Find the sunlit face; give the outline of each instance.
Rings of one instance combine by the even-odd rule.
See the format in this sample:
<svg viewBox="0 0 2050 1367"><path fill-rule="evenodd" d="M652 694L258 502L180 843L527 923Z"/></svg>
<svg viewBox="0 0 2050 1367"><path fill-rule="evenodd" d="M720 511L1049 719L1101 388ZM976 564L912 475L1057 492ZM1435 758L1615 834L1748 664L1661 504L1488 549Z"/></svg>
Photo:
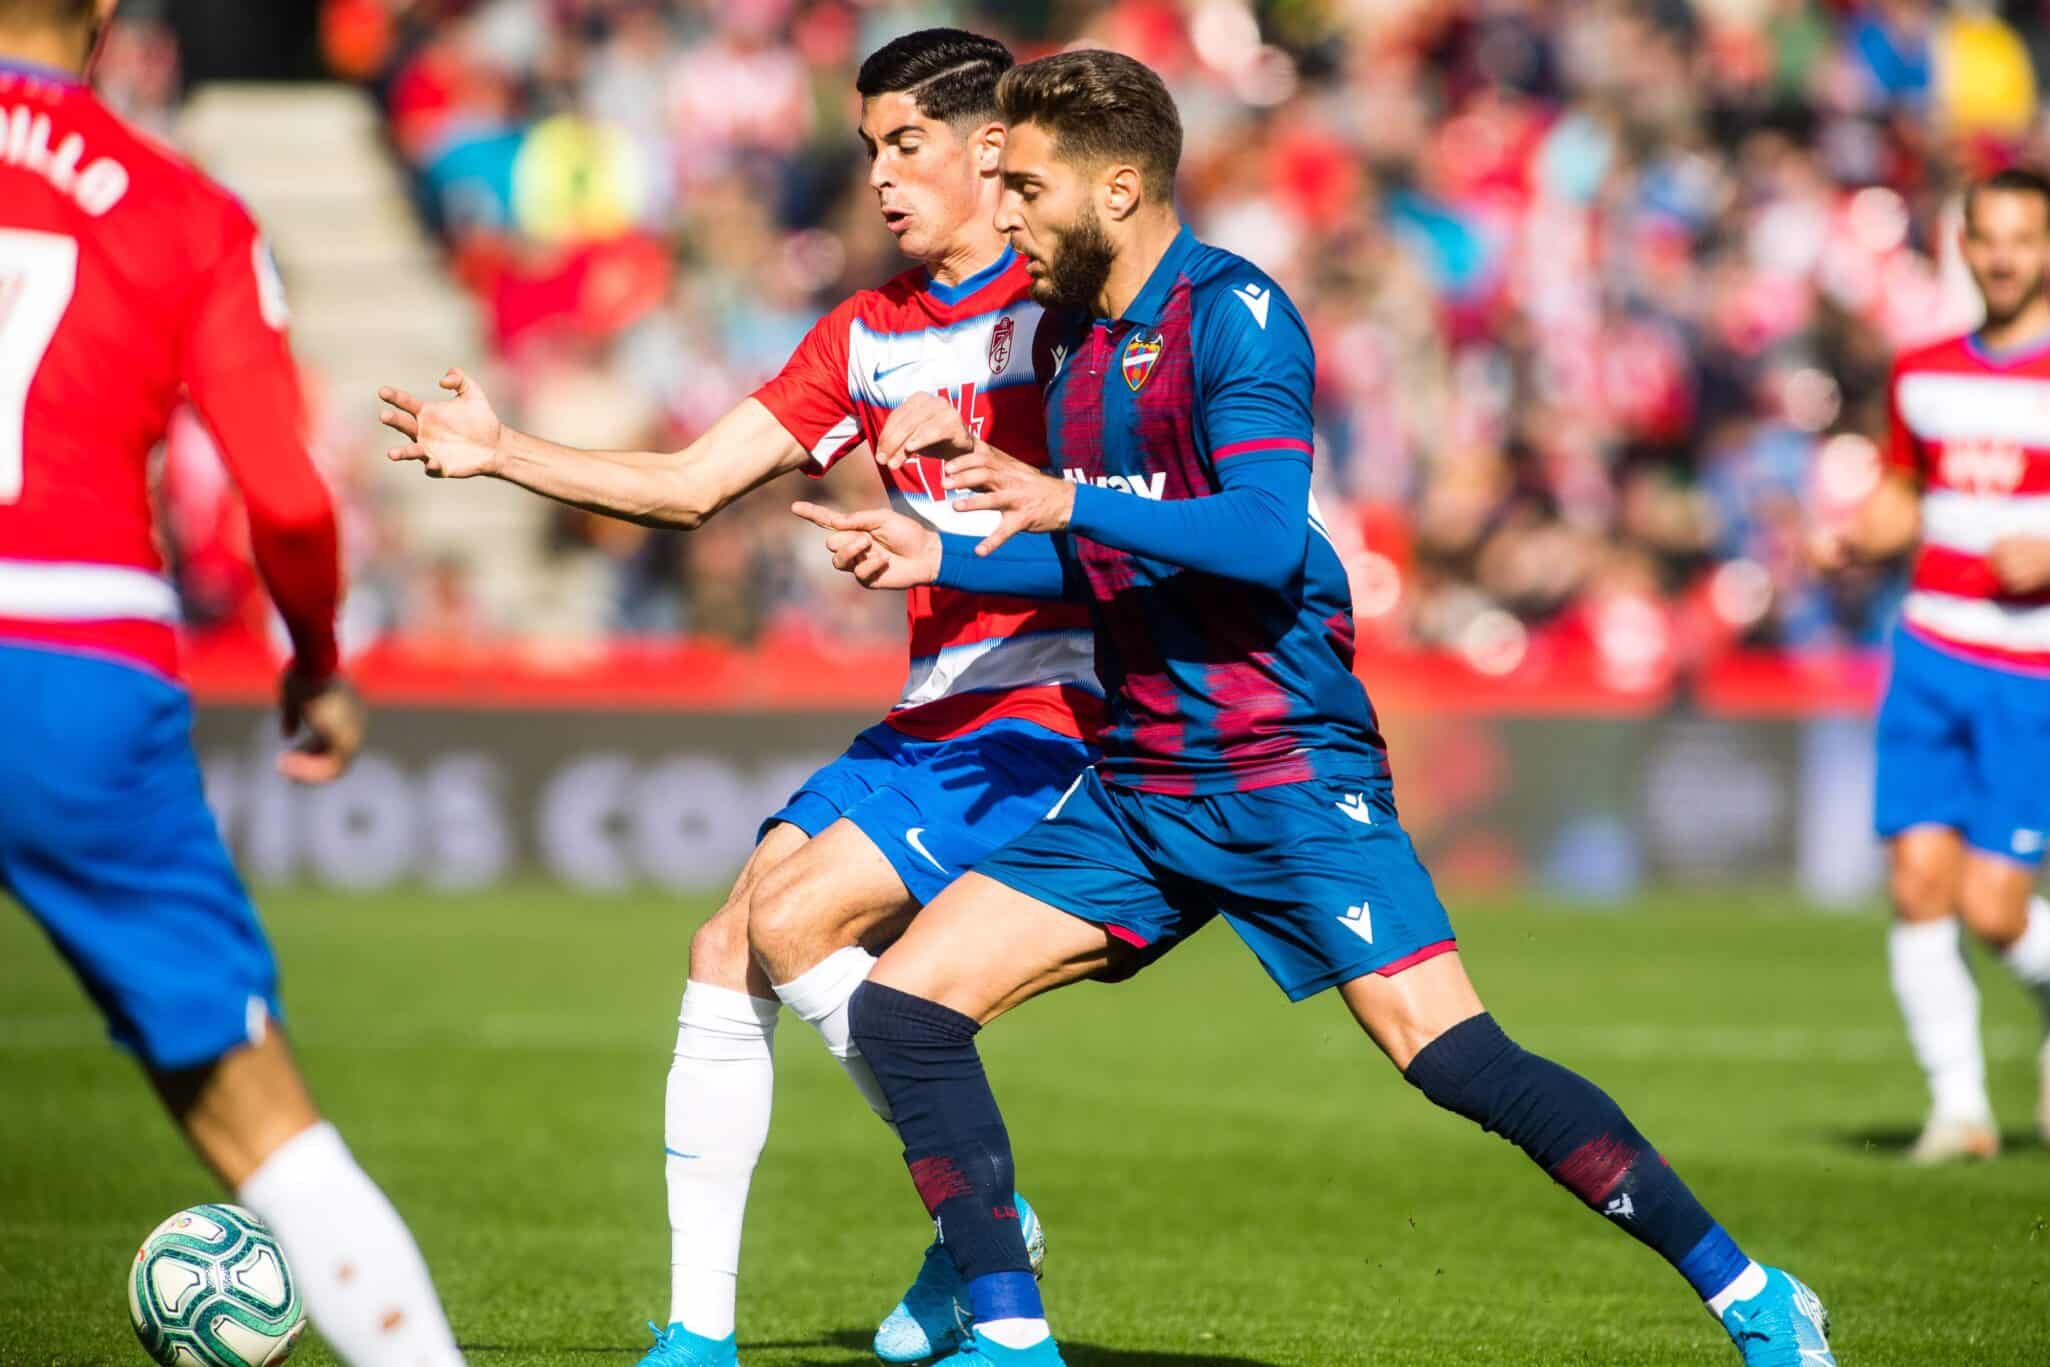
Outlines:
<svg viewBox="0 0 2050 1367"><path fill-rule="evenodd" d="M1996 326L2012 319L2044 293L2046 267L2050 267L2050 204L2034 193L2006 190L1983 190L1971 197L1961 242L1964 260L1984 299L1987 322Z"/></svg>
<svg viewBox="0 0 2050 1367"><path fill-rule="evenodd" d="M875 191L884 222L908 257L930 260L945 255L965 225L983 211L975 138L965 137L946 121L932 119L919 111L916 100L906 92L887 92L864 100L859 135L870 160L869 185Z"/></svg>
<svg viewBox="0 0 2050 1367"><path fill-rule="evenodd" d="M995 226L1027 262L1034 300L1048 307L1086 307L1095 302L1108 276L1115 249L1105 231L1095 203L1096 177L1056 155L1055 139L1041 125L1026 123L1010 128L998 163L1002 186Z"/></svg>

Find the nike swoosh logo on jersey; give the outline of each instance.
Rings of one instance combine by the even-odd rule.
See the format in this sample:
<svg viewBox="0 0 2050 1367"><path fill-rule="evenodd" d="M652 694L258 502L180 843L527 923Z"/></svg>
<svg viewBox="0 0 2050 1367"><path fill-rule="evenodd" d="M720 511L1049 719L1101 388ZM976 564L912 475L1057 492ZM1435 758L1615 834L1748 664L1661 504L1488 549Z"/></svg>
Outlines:
<svg viewBox="0 0 2050 1367"><path fill-rule="evenodd" d="M886 367L878 363L872 371L872 383L879 384L888 376L904 369L918 364L919 360L915 359Z"/></svg>
<svg viewBox="0 0 2050 1367"><path fill-rule="evenodd" d="M926 828L922 827L909 828L905 833L905 840L918 854L943 874L951 876L951 871L931 854L920 838Z"/></svg>

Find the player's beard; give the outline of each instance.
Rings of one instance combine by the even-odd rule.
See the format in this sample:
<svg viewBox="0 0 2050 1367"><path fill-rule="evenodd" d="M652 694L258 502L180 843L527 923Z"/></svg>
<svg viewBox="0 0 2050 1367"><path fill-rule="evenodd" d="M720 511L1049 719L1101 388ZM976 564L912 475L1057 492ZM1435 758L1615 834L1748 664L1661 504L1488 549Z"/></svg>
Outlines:
<svg viewBox="0 0 2050 1367"><path fill-rule="evenodd" d="M1107 282L1116 252L1092 204L1085 206L1074 222L1057 236L1057 249L1045 261L1045 277L1033 286L1033 299L1048 308L1093 309Z"/></svg>
<svg viewBox="0 0 2050 1367"><path fill-rule="evenodd" d="M2038 272L2028 287L2017 292L2012 305L1998 309L1994 306L1992 295L1982 283L1980 290L1986 313L1985 325L1994 328L2002 327L2023 313L2039 300L2045 297L2046 289L2050 289L2050 280L2044 272Z"/></svg>

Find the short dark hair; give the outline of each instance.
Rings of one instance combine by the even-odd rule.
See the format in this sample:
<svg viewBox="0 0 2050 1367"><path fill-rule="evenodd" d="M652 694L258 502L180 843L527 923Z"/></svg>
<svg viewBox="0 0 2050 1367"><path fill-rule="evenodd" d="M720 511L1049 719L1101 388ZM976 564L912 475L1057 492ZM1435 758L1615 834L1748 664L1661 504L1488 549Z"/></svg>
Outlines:
<svg viewBox="0 0 2050 1367"><path fill-rule="evenodd" d="M1177 107L1159 76L1144 64L1122 54L1099 50L1077 50L1051 55L1014 68L997 85L998 109L1006 125L1038 124L1052 134L1057 151L1067 160L1085 163L1127 159L1141 170L1147 195L1170 203L1184 137Z"/></svg>
<svg viewBox="0 0 2050 1367"><path fill-rule="evenodd" d="M0 29L17 30L42 26L71 26L85 23L93 17L95 0L0 0Z"/></svg>
<svg viewBox="0 0 2050 1367"><path fill-rule="evenodd" d="M2033 195L2042 202L2046 215L2050 217L2050 179L2038 172L2024 167L2008 167L1983 178L1974 183L1967 189L1963 204L1965 224L1969 227L1975 202L1981 194L1992 192L2016 193Z"/></svg>
<svg viewBox="0 0 2050 1367"><path fill-rule="evenodd" d="M998 81L1016 62L1009 50L995 39L956 28L930 28L901 35L878 49L863 62L856 79L856 89L865 99L887 93L909 93L923 116L956 125L988 123L998 119L996 93Z"/></svg>

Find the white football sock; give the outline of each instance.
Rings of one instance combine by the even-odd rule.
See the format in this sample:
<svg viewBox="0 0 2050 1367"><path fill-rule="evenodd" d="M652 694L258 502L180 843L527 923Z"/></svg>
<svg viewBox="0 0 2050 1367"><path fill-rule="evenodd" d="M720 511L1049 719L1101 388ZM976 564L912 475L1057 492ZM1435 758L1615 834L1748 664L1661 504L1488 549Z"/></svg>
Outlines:
<svg viewBox="0 0 2050 1367"><path fill-rule="evenodd" d="M2004 961L2035 999L2044 1016L2046 1025L2050 1025L2050 902L2039 896L2030 900L2024 932L2002 953Z"/></svg>
<svg viewBox="0 0 2050 1367"><path fill-rule="evenodd" d="M1916 1056L1928 1078L1935 1113L1948 1119L1990 1123L1991 1109L1986 1089L1984 1060L1979 1028L1979 995L1963 955L1955 919L1915 923L1894 922L1889 933L1890 978Z"/></svg>
<svg viewBox="0 0 2050 1367"><path fill-rule="evenodd" d="M744 993L692 980L682 997L677 1041L665 1098L665 1167L672 1240L672 1292L670 1319L693 1333L720 1340L734 1332L736 1286L744 1212L752 1175L769 1133L773 1087L772 1039L779 1005Z"/></svg>
<svg viewBox="0 0 2050 1367"><path fill-rule="evenodd" d="M1050 1336L1050 1326L1044 1318L1012 1318L976 1323L974 1332L979 1337L1009 1348L1022 1349L1040 1342Z"/></svg>
<svg viewBox="0 0 2050 1367"><path fill-rule="evenodd" d="M309 1317L336 1353L352 1367L460 1367L463 1362L421 1254L404 1223L386 1196L358 1166L334 1126L322 1121L283 1143L243 1182L237 1197L274 1231L300 1286Z"/></svg>
<svg viewBox="0 0 2050 1367"><path fill-rule="evenodd" d="M1719 1320L1724 1312L1732 1305L1755 1297L1765 1290L1768 1278L1762 1266L1753 1260L1725 1287L1705 1302L1710 1314Z"/></svg>
<svg viewBox="0 0 2050 1367"><path fill-rule="evenodd" d="M894 1128L889 1103L871 1069L852 1040L848 1008L851 997L876 964L878 958L858 946L848 946L833 953L791 982L773 988L786 1006L819 1031L831 1053L878 1116Z"/></svg>

